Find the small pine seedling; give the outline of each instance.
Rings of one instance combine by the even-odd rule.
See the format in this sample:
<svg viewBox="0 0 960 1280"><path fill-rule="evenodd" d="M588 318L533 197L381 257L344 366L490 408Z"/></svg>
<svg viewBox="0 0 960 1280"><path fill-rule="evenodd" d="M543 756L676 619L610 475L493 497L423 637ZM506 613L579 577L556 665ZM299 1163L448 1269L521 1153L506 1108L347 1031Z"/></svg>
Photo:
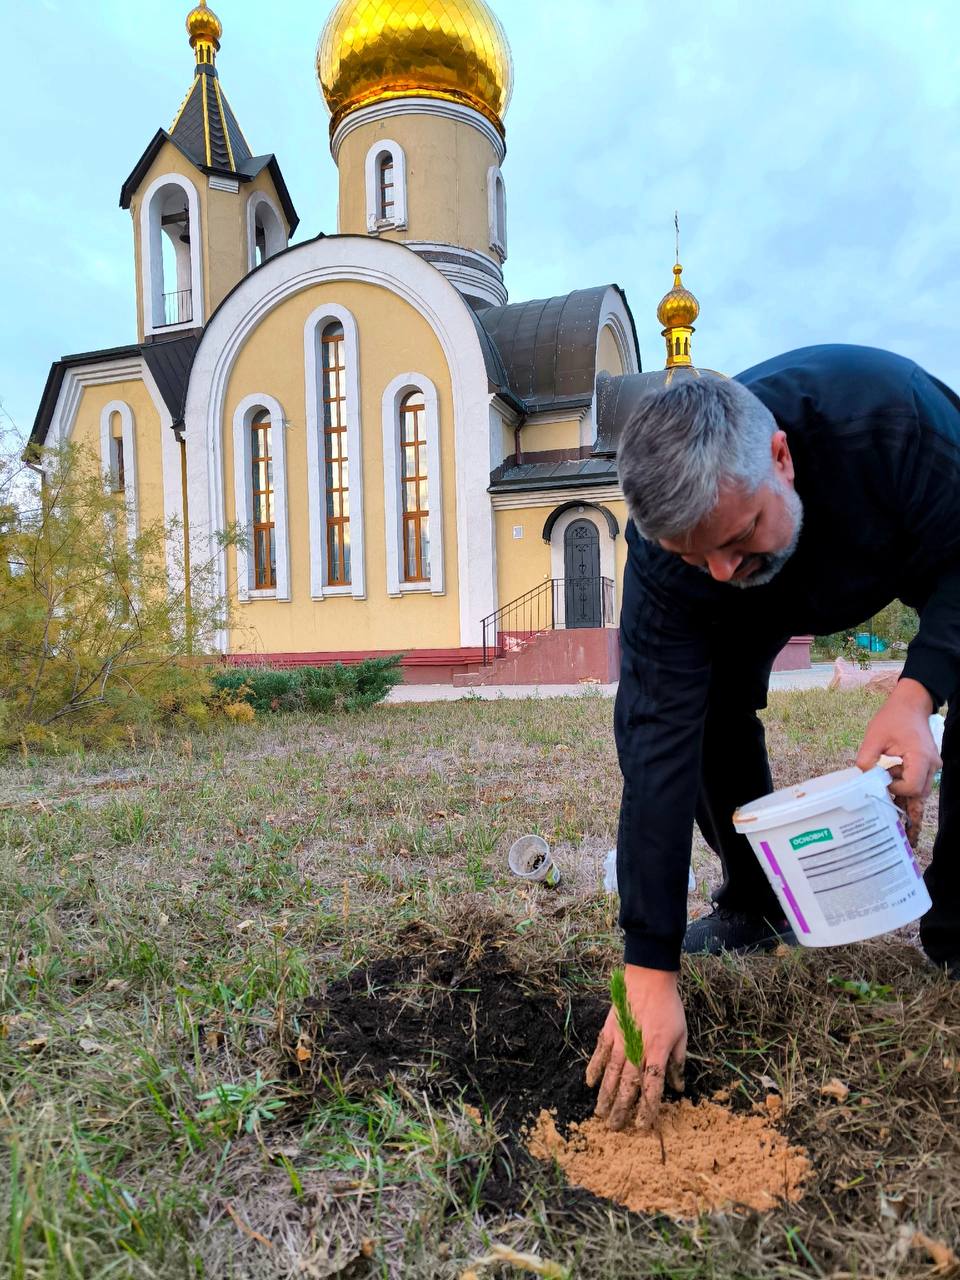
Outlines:
<svg viewBox="0 0 960 1280"><path fill-rule="evenodd" d="M623 1035L627 1059L640 1071L644 1055L644 1047L642 1031L636 1024L628 999L624 971L621 967L613 972L610 985L612 1002L616 1010L621 1031Z"/></svg>

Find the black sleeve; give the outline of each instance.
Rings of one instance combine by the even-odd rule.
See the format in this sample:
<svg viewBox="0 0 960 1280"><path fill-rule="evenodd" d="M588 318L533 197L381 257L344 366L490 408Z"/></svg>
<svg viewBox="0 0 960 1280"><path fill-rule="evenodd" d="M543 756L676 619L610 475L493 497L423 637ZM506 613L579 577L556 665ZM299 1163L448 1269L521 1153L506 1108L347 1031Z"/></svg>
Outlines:
<svg viewBox="0 0 960 1280"><path fill-rule="evenodd" d="M920 629L908 652L903 674L926 686L937 707L952 699L960 683L960 405L953 393L919 370L915 376L915 395L918 417L916 445L898 483L899 516L917 577L931 581L931 590L920 612Z"/></svg>
<svg viewBox="0 0 960 1280"><path fill-rule="evenodd" d="M699 781L701 748L710 677L709 630L694 612L665 591L660 576L651 570L639 536L631 524L628 536L630 551L625 575L621 624L622 667L615 714L615 737L624 784L618 839L617 867L626 962L654 969L677 970L686 922L688 873Z"/></svg>

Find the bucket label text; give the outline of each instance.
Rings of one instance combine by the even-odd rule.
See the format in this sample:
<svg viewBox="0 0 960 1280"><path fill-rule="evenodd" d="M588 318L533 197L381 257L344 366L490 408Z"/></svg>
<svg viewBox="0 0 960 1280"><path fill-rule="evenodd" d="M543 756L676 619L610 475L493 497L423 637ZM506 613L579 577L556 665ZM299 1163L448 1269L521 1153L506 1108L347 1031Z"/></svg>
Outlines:
<svg viewBox="0 0 960 1280"><path fill-rule="evenodd" d="M828 828L821 828L803 833L790 839L790 845L795 851L816 843L832 841L834 837L832 830Z"/></svg>

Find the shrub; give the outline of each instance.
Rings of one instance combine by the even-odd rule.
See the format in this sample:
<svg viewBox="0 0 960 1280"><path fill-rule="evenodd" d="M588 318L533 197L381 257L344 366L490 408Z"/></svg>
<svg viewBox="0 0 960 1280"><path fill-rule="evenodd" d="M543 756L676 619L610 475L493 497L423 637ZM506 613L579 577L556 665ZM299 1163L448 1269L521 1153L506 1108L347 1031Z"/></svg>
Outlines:
<svg viewBox="0 0 960 1280"><path fill-rule="evenodd" d="M278 712L305 710L324 715L339 712L356 713L380 703L394 687L402 681L402 654L386 658L366 659L350 667L340 663L325 667L303 667L280 671L267 668L235 668L219 672L211 679L218 696L243 702L259 712Z"/></svg>
<svg viewBox="0 0 960 1280"><path fill-rule="evenodd" d="M182 578L182 564L168 567L183 545L182 526L144 523L133 532L121 495L110 491L95 456L70 446L54 451L34 451L29 469L18 450L0 460L0 744L22 743L51 747L86 741L104 743L126 735L131 726L193 716L209 695L208 671L195 657L213 648L214 633L226 623L225 602L217 596L213 563L194 558L189 599L174 583Z"/></svg>

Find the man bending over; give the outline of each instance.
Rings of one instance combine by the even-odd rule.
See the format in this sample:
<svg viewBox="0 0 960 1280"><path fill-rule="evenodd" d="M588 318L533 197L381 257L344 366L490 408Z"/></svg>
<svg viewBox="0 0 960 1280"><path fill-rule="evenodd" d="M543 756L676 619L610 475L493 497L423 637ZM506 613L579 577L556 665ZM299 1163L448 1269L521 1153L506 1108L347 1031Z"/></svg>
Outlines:
<svg viewBox="0 0 960 1280"><path fill-rule="evenodd" d="M839 632L868 619L896 598L917 609L921 620L898 685L868 727L856 764L867 770L884 754L904 759L893 789L903 804L921 805L941 764L928 724L930 713L953 698L960 676L960 399L915 363L883 351L847 346L819 346L782 355L731 379L694 371L646 397L621 435L619 473L630 516L621 626L622 666L614 730L624 782L617 859L628 995L647 1048L643 1076L626 1061L615 1011L608 1018L587 1072L590 1084L601 1082L597 1111L614 1128L624 1127L642 1091L638 1122L653 1124L666 1080L679 1083L686 1047L686 1023L678 988L680 954L767 949L792 938L777 899L748 843L731 825L735 809L773 790L761 721L773 661L792 634ZM931 962L960 980L960 728L951 704L944 737L939 829L926 882L934 906L921 922L921 941ZM724 876L712 914L685 926L693 820L722 862Z"/></svg>

